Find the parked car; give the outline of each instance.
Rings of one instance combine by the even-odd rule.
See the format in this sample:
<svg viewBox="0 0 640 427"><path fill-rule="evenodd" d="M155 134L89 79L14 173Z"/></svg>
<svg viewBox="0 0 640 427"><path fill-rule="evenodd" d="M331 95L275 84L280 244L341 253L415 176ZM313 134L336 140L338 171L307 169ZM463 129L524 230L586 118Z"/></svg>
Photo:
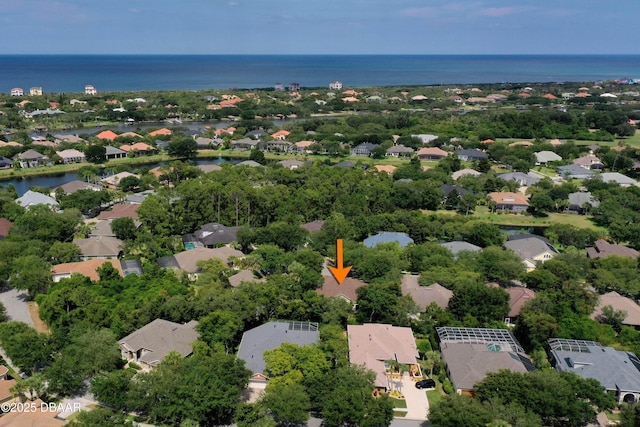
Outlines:
<svg viewBox="0 0 640 427"><path fill-rule="evenodd" d="M431 388L435 388L436 384L434 380L432 379L425 379L417 382L416 381L415 387L419 389Z"/></svg>

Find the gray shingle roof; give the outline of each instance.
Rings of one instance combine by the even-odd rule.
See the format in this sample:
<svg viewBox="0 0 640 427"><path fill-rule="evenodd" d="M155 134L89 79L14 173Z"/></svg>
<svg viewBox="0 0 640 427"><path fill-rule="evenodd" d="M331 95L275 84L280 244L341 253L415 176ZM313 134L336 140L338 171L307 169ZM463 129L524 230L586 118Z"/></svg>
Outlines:
<svg viewBox="0 0 640 427"><path fill-rule="evenodd" d="M380 243L396 242L401 246L399 247L404 247L414 242L406 233L394 232L381 232L377 234L367 238L363 241L364 245L371 248L375 246Z"/></svg>
<svg viewBox="0 0 640 427"><path fill-rule="evenodd" d="M272 321L245 332L243 335L238 352L238 358L244 360L247 368L254 374L261 374L265 373L266 365L263 357L264 351L274 349L280 346L283 342L293 343L301 346L313 344L319 341L318 323L307 322L287 321Z"/></svg>
<svg viewBox="0 0 640 427"><path fill-rule="evenodd" d="M598 343L589 341L558 339L549 339L551 353L555 360L557 370L574 373L584 378L593 378L600 382L607 390L640 392L640 360L632 353L617 350L611 347L605 347Z"/></svg>
<svg viewBox="0 0 640 427"><path fill-rule="evenodd" d="M140 361L151 365L155 365L161 361L166 355L172 351L176 351L183 356L188 356L192 351L191 343L197 340L199 336L195 329L199 322L193 321L186 324L180 324L161 319L157 319L128 335L119 341L120 345L125 348L134 352L143 349L150 351L139 358Z"/></svg>

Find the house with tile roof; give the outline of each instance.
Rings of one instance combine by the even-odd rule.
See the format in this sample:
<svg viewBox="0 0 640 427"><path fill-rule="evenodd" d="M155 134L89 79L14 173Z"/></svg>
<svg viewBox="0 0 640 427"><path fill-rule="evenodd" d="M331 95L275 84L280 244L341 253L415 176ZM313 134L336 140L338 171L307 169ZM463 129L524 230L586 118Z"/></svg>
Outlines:
<svg viewBox="0 0 640 427"><path fill-rule="evenodd" d="M108 236L97 236L83 239L74 239L73 242L81 249L81 260L118 258L122 253L123 241L114 237Z"/></svg>
<svg viewBox="0 0 640 427"><path fill-rule="evenodd" d="M98 281L100 278L97 269L108 263L112 265L118 272L121 277L123 273L120 262L116 259L92 259L84 261L65 263L52 266L52 276L53 282L58 282L63 279L69 278L74 274L79 274L89 278L91 281Z"/></svg>
<svg viewBox="0 0 640 427"><path fill-rule="evenodd" d="M536 369L513 334L505 329L438 327L436 330L440 344L442 358L446 366L446 371L455 391L459 394L473 396L475 384L483 380L488 373L506 369L516 372L525 373Z"/></svg>
<svg viewBox="0 0 640 427"><path fill-rule="evenodd" d="M24 92L23 88L19 88L15 87L17 88L12 88L10 91L10 96L24 96Z"/></svg>
<svg viewBox="0 0 640 427"><path fill-rule="evenodd" d="M559 166L556 170L559 176L565 179L586 179L591 177L595 173L593 170L587 169L575 164Z"/></svg>
<svg viewBox="0 0 640 427"><path fill-rule="evenodd" d="M488 194L488 196L491 202L495 203L495 211L509 211L515 213L520 213L526 211L529 206L527 199L523 194L510 192L492 192Z"/></svg>
<svg viewBox="0 0 640 427"><path fill-rule="evenodd" d="M554 368L561 372L570 372L584 378L596 379L606 390L614 395L618 403L637 403L640 399L640 360L634 353L618 350L612 347L604 347L598 342L579 340L553 338L548 341Z"/></svg>
<svg viewBox="0 0 640 427"><path fill-rule="evenodd" d="M168 136L172 135L173 132L169 129L165 128L161 128L153 131L149 133L149 135L154 137L157 136Z"/></svg>
<svg viewBox="0 0 640 427"><path fill-rule="evenodd" d="M273 321L266 323L244 332L239 347L237 357L245 362L245 367L251 371L250 384L261 383L268 381L268 372L266 372L266 363L264 359L264 352L267 350L272 350L279 347L284 343L289 343L301 346L312 345L318 343L320 339L318 328L318 324L313 322L291 321Z"/></svg>
<svg viewBox="0 0 640 427"><path fill-rule="evenodd" d="M434 303L443 309L447 309L449 301L453 297L453 292L439 284L435 283L429 286L420 286L417 275L406 274L402 276L401 287L401 291L403 295L409 295L419 308L421 312L424 312L429 305Z"/></svg>
<svg viewBox="0 0 640 427"><path fill-rule="evenodd" d="M623 257L638 258L639 252L634 249L622 245L614 244L610 243L603 239L597 239L593 247L587 247L587 257L592 259L599 258L604 258L613 255L621 256Z"/></svg>
<svg viewBox="0 0 640 427"><path fill-rule="evenodd" d="M261 283L265 281L265 278L257 278L252 271L248 270L241 270L228 278L229 284L234 288L239 286L243 283Z"/></svg>
<svg viewBox="0 0 640 427"><path fill-rule="evenodd" d="M191 321L185 324L176 323L161 319L156 319L118 341L122 357L125 361L137 363L145 372L154 368L161 362L163 358L171 352L176 352L186 358L193 352L192 345L200 336L196 329L198 321Z"/></svg>
<svg viewBox="0 0 640 427"><path fill-rule="evenodd" d="M13 225L13 223L7 219L5 218L0 218L0 239L2 239L8 235L10 229Z"/></svg>
<svg viewBox="0 0 640 427"><path fill-rule="evenodd" d="M65 420L59 418L60 412L53 410L49 410L49 406L40 399L37 399L32 402L34 406L24 406L35 409L32 411L27 410L7 412L0 417L0 427L63 427L69 423Z"/></svg>
<svg viewBox="0 0 640 427"><path fill-rule="evenodd" d="M636 328L640 328L640 306L632 299L621 295L614 291L607 293L599 296L597 305L590 317L595 320L601 321L603 316L603 307L608 306L617 311L621 311L625 313L625 317L621 324L631 326Z"/></svg>
<svg viewBox="0 0 640 427"><path fill-rule="evenodd" d="M104 140L112 141L116 139L119 135L114 132L110 130L104 130L96 135L96 138Z"/></svg>
<svg viewBox="0 0 640 427"><path fill-rule="evenodd" d="M390 360L408 366L409 375L415 379L422 378L422 373L417 360L419 356L414 337L411 328L394 326L387 324L364 324L362 325L347 325L347 333L349 349L349 359L352 364L361 366L373 371L375 375L374 386L379 390L385 392L391 388L390 381L401 374L394 372Z"/></svg>
<svg viewBox="0 0 640 427"><path fill-rule="evenodd" d="M156 148L150 145L143 142L138 142L138 143L127 145L126 144L119 147L122 150L128 153L133 153L136 155L148 155L155 154L158 152Z"/></svg>
<svg viewBox="0 0 640 427"><path fill-rule="evenodd" d="M536 297L536 293L532 290L524 287L516 286L512 286L505 289L509 296L509 312L505 320L506 325L514 326L515 321L519 316L524 304Z"/></svg>
<svg viewBox="0 0 640 427"><path fill-rule="evenodd" d="M355 305L357 301L357 296L356 292L358 288L368 285L366 283L358 279L348 277L340 284L336 281L334 277L330 275L324 275L322 285L316 289L317 293L326 297L339 297L344 299L353 305Z"/></svg>
<svg viewBox="0 0 640 427"><path fill-rule="evenodd" d="M437 147L425 147L418 150L417 155L420 160L439 160L443 158L448 157L449 153L448 152Z"/></svg>
<svg viewBox="0 0 640 427"><path fill-rule="evenodd" d="M119 203L112 206L110 210L100 212L100 213L96 219L99 220L110 220L127 217L134 219L138 219L137 211L140 205L136 204L125 204Z"/></svg>
<svg viewBox="0 0 640 427"><path fill-rule="evenodd" d="M275 140L283 140L292 133L288 131L283 129L284 130L280 130L272 134L271 137Z"/></svg>

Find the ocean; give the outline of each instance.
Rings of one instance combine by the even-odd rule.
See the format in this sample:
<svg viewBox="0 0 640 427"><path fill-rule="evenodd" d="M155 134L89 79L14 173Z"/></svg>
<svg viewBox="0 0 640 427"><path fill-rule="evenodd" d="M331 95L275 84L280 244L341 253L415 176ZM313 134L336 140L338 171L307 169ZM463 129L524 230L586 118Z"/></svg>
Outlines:
<svg viewBox="0 0 640 427"><path fill-rule="evenodd" d="M42 87L45 93L64 93L83 92L85 85L91 84L100 92L154 90L191 90L241 88L272 88L277 83L298 83L303 87L328 87L329 82L339 80L346 87L412 85L590 81L611 80L621 78L640 78L640 55L216 55L0 55L0 92L9 93L11 88L22 87L27 94L30 87Z"/></svg>

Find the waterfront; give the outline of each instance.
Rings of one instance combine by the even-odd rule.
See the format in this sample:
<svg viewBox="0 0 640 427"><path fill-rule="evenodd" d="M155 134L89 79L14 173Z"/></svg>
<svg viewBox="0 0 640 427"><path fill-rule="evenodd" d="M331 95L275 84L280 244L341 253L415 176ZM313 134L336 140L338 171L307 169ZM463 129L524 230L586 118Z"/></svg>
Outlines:
<svg viewBox="0 0 640 427"><path fill-rule="evenodd" d="M0 55L0 91L7 92L14 87L42 87L45 93L71 93L84 91L84 85L91 84L100 92L111 91L176 90L271 88L278 82L285 84L296 82L303 87L328 87L329 82L338 80L349 87L512 82L553 82L610 80L623 77L640 78L640 55Z"/></svg>

